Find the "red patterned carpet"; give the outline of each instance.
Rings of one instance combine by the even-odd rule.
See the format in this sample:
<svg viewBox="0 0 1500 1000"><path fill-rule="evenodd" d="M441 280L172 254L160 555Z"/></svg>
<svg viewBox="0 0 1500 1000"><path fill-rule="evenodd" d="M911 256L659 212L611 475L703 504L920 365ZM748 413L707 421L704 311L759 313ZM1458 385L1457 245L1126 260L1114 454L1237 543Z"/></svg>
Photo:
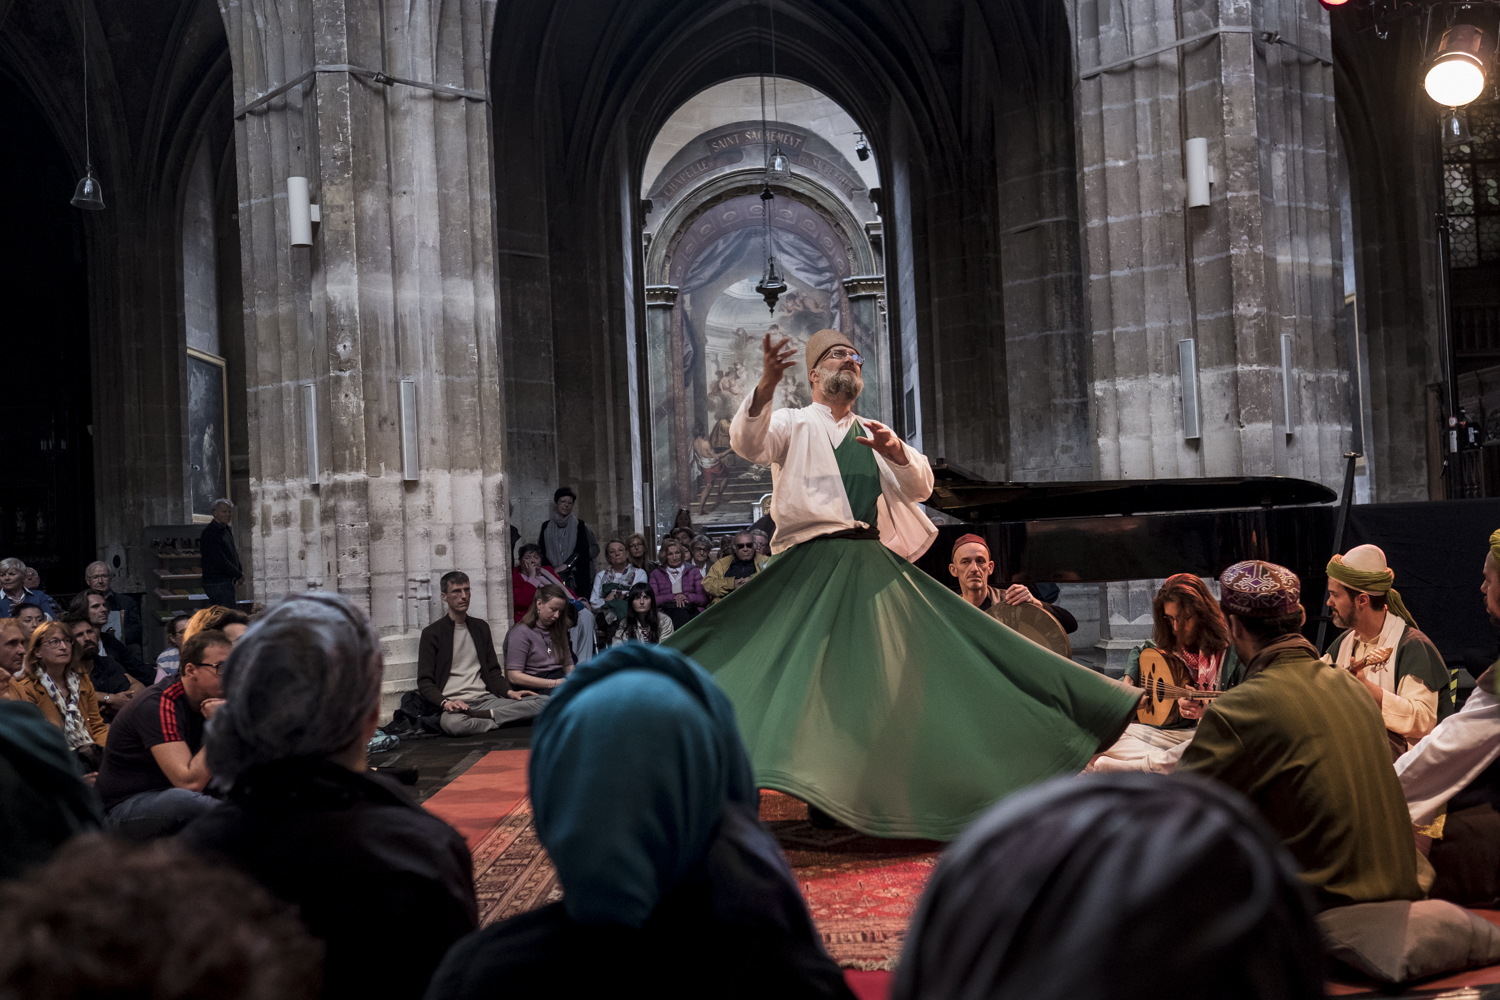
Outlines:
<svg viewBox="0 0 1500 1000"><path fill-rule="evenodd" d="M844 829L818 830L808 822L806 805L774 791L762 795L761 815L782 845L830 954L846 969L870 971L893 969L904 939L906 927L942 847L937 842L881 840ZM562 898L556 873L532 826L530 804L525 795L528 750L493 751L425 803L427 809L456 827L465 836L473 853L481 922L489 924Z"/></svg>

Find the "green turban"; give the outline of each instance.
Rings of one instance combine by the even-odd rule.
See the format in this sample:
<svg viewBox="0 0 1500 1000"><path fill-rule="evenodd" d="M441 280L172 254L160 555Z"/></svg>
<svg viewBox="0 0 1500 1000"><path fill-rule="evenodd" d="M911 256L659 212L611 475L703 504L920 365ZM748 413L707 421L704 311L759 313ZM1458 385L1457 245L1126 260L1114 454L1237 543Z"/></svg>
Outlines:
<svg viewBox="0 0 1500 1000"><path fill-rule="evenodd" d="M1360 570L1346 564L1343 556L1335 554L1327 565L1327 576L1352 589L1385 596L1387 608L1415 630L1418 626L1402 601L1398 591L1394 590L1394 571L1388 568L1376 570ZM1383 566L1384 561L1382 552L1380 561ZM1362 546L1359 548L1375 548L1372 546ZM1492 544L1497 540L1492 535Z"/></svg>

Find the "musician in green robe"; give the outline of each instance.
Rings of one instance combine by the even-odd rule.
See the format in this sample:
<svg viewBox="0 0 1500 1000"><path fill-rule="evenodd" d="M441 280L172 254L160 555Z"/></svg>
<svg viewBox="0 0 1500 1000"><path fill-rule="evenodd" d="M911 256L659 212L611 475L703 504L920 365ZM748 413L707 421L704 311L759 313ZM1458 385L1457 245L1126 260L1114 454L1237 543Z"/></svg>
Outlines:
<svg viewBox="0 0 1500 1000"><path fill-rule="evenodd" d="M1233 565L1221 575L1221 605L1229 621L1231 642L1246 667L1245 680L1208 706L1177 772L1214 778L1239 791L1254 803L1303 870L1302 878L1324 908L1352 903L1423 898L1416 877L1416 852L1404 796L1386 751L1385 726L1377 706L1351 673L1324 662L1299 630L1305 621L1298 577L1284 567L1253 559Z"/></svg>
<svg viewBox="0 0 1500 1000"><path fill-rule="evenodd" d="M1124 729L1140 694L1038 646L991 618L912 565L937 533L918 505L930 495L934 476L926 459L881 423L854 415L853 406L863 387L862 359L844 334L827 329L812 336L805 354L814 402L805 408L773 410L768 406L785 371L795 363L785 341L765 341L763 378L731 422L731 444L741 457L772 469L773 558L763 571L675 633L667 642L706 667L730 698L760 786L794 795L855 829L876 836L952 839L992 803L1020 787L1078 768Z"/></svg>

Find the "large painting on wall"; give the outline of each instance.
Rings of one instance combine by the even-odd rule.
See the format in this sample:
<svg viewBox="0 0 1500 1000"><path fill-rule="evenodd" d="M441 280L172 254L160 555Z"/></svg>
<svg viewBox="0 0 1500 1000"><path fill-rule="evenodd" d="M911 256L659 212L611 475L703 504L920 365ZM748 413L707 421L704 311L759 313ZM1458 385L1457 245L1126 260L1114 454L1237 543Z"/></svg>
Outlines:
<svg viewBox="0 0 1500 1000"><path fill-rule="evenodd" d="M227 392L225 362L222 358L189 348L187 352L188 390L188 473L193 514L196 522L211 519L213 501L229 496L229 473L227 427Z"/></svg>
<svg viewBox="0 0 1500 1000"><path fill-rule="evenodd" d="M659 469L656 511L660 529L670 524L676 508L690 507L695 522L708 527L746 523L754 518L753 507L771 490L770 470L739 458L729 449L729 422L760 376L763 337L788 337L801 363L809 337L821 328L849 329L863 353L870 335L851 320L844 282L851 272L847 247L812 208L792 200L778 200L768 245L762 203L754 195L719 204L695 221L676 248L671 274L678 293L668 329L658 328L651 340L652 442L655 468ZM812 402L805 364L797 364L782 380L773 407L801 407ZM769 248L789 286L771 310L756 290ZM867 396L857 409L880 419L879 367L866 364Z"/></svg>

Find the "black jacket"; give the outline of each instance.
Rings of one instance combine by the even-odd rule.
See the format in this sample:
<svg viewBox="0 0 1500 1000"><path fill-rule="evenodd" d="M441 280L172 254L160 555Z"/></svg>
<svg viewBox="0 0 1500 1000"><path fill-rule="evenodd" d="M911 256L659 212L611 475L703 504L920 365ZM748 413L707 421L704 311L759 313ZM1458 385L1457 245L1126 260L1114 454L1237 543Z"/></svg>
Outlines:
<svg viewBox="0 0 1500 1000"><path fill-rule="evenodd" d="M202 577L205 583L230 583L244 576L232 531L228 525L211 522L203 528L200 538L200 554Z"/></svg>
<svg viewBox="0 0 1500 1000"><path fill-rule="evenodd" d="M587 600L592 588L594 575L594 556L599 547L594 535L583 520L579 518L574 551L568 566L552 566L561 580L576 594ZM539 529L537 544L542 550L543 564L550 564L545 539L546 527L551 523L549 518Z"/></svg>
<svg viewBox="0 0 1500 1000"><path fill-rule="evenodd" d="M308 931L326 943L323 997L408 1000L422 996L431 974L450 946L478 924L470 854L463 839L454 829L414 804L394 781L371 774L357 774L333 763L289 760L252 767L236 781L228 800L189 825L179 836L189 848L203 855L223 858L251 876L279 898L297 906ZM399 936L388 933L391 921L400 923Z"/></svg>
<svg viewBox="0 0 1500 1000"><path fill-rule="evenodd" d="M424 700L435 706L442 706L443 692L451 674L454 630L454 621L446 613L423 630L419 645L418 678L418 690ZM510 689L503 666L498 658L488 624L483 620L470 615L466 620L466 625L479 658L481 679L489 692L497 697L504 697Z"/></svg>
<svg viewBox="0 0 1500 1000"><path fill-rule="evenodd" d="M112 591L104 597L108 610L121 612L121 627L124 634L118 637L126 646L140 645L142 641L142 628L139 602L130 596Z"/></svg>
<svg viewBox="0 0 1500 1000"><path fill-rule="evenodd" d="M110 633L100 633L100 640L102 651L108 658L116 662L129 674L149 687L155 682L155 663L148 664L143 662L142 658Z"/></svg>

